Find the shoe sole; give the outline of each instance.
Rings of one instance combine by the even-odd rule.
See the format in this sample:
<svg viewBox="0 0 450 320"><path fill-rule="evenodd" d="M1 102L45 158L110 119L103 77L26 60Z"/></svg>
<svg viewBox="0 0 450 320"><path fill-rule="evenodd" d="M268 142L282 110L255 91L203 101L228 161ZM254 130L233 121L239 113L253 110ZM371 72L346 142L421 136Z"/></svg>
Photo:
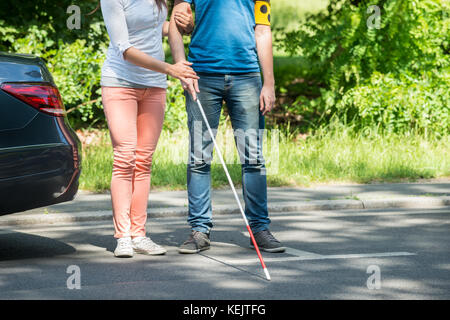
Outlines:
<svg viewBox="0 0 450 320"><path fill-rule="evenodd" d="M133 254L118 254L114 253L114 256L118 258L132 258L133 256Z"/></svg>
<svg viewBox="0 0 450 320"><path fill-rule="evenodd" d="M259 247L259 250L262 251L272 253L281 253L285 252L286 248L285 247L271 248L267 248ZM256 250L252 243L249 247Z"/></svg>
<svg viewBox="0 0 450 320"><path fill-rule="evenodd" d="M154 250L156 251L149 252L144 250L134 249L133 249L135 253L139 254L150 255L164 255L167 251L166 249Z"/></svg>
<svg viewBox="0 0 450 320"><path fill-rule="evenodd" d="M178 249L179 253L186 254L193 254L210 249L210 246L203 248L194 250L188 249L182 249L180 248Z"/></svg>

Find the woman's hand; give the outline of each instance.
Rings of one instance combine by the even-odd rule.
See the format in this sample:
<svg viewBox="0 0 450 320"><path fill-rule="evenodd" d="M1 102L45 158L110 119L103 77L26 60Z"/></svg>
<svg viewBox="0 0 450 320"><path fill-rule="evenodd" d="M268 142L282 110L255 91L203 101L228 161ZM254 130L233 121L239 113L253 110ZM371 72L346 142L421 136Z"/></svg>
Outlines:
<svg viewBox="0 0 450 320"><path fill-rule="evenodd" d="M182 81L187 81L187 79L199 79L199 78L195 72L191 67L192 63L184 60L181 61L175 64L171 65L168 66L167 74Z"/></svg>
<svg viewBox="0 0 450 320"><path fill-rule="evenodd" d="M186 12L179 11L175 12L174 17L176 23L178 27L182 29L184 34L189 34L193 31L194 25L193 17L191 8L189 6L186 14Z"/></svg>

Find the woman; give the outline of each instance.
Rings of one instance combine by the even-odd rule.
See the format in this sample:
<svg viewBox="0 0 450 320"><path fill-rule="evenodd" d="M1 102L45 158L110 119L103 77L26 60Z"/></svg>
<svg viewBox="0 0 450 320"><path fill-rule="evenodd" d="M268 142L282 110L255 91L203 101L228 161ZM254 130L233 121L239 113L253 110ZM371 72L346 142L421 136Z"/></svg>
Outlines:
<svg viewBox="0 0 450 320"><path fill-rule="evenodd" d="M145 225L147 217L147 203L150 185L152 157L157 145L163 123L166 97L166 74L179 79L198 78L188 62L179 63L172 65L164 62L164 53L162 45L162 36L168 34L167 9L165 0L101 0L101 8L106 27L111 40L103 67L101 80L103 104L112 142L114 153L113 169L111 183L111 194L115 232L114 236L117 240L117 246L114 252L116 257L132 257L134 252L151 255L164 254L167 250L154 243L146 234ZM179 22L178 26L186 28L189 27Z"/></svg>

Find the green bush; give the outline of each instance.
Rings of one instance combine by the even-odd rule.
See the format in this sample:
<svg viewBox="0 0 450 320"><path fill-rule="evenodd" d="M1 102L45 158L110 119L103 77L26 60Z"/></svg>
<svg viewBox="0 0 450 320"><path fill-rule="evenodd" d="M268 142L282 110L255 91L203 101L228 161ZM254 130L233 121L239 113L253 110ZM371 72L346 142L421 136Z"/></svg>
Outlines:
<svg viewBox="0 0 450 320"><path fill-rule="evenodd" d="M14 36L21 33L16 29L11 27L3 27L0 21L0 31L12 42L9 46L7 51L34 54L44 59L61 93L71 124L76 128L104 122L104 117L101 102L100 82L101 70L107 47L107 43L103 42L97 43L83 39L78 39L72 42L54 41L49 36L51 27L39 28L33 25L29 26L27 34L23 37L15 39ZM97 23L91 26L94 30L102 27Z"/></svg>
<svg viewBox="0 0 450 320"><path fill-rule="evenodd" d="M80 30L69 30L66 23L70 15L65 11L73 2L66 0L58 1L44 0L37 2L1 2L0 7L0 51L34 54L44 59L61 93L66 108L69 112L68 116L71 123L76 128L89 126L93 124L104 124L104 115L102 109L100 95L100 81L101 67L109 41L100 11L90 15L86 15L98 6L95 1L80 1L76 4L81 8L82 25Z"/></svg>
<svg viewBox="0 0 450 320"><path fill-rule="evenodd" d="M450 61L449 2L444 0L381 0L361 1L333 0L325 12L307 18L296 31L286 33L280 44L291 55L298 54L303 60L309 71L303 77L302 82L321 89L319 96L311 98L303 91L292 105L299 112L300 106L306 114L316 114L315 125L325 125L335 118L356 128L374 127L394 132L403 132L413 129L423 132L433 132L439 135L449 134L449 80ZM368 9L370 5L377 5L381 10L380 28L368 28L368 20L372 19L373 12Z"/></svg>
<svg viewBox="0 0 450 320"><path fill-rule="evenodd" d="M449 91L450 83L449 76L443 77L431 77L415 79L387 74L374 73L368 81L347 91L337 104L336 108L340 114L353 116L353 121L359 130L369 127L378 126L389 132L404 132L411 128L415 131L427 134L446 135L450 130L450 114L448 105L450 101L450 95Z"/></svg>
<svg viewBox="0 0 450 320"><path fill-rule="evenodd" d="M106 45L97 51L91 46L87 45L86 40L77 40L70 44L66 44L60 43L59 49L55 51L55 55L48 61L48 66L52 73L55 81L59 88L65 104L71 124L75 127L79 127L88 124L91 126L98 122L100 124L104 123L104 116L101 98L100 77L101 79L101 67L103 63L106 52Z"/></svg>
<svg viewBox="0 0 450 320"><path fill-rule="evenodd" d="M179 81L173 78L169 77L167 92L166 107L164 125L164 130L168 130L171 132L173 132L180 128L186 127L187 123L187 114L185 110L185 102L184 91Z"/></svg>

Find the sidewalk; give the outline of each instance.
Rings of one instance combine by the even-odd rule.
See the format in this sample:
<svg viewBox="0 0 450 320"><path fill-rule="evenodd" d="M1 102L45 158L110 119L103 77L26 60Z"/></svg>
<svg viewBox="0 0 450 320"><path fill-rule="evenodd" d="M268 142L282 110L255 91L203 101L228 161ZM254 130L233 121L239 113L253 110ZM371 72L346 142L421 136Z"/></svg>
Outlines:
<svg viewBox="0 0 450 320"><path fill-rule="evenodd" d="M268 188L268 205L271 212L354 209L413 208L430 208L450 206L450 180L442 180L435 182L376 184L368 184L326 185L307 188ZM95 194L80 190L76 197L73 201L5 216L0 216L0 226L7 225L52 224L59 223L110 220L112 215L110 194ZM178 216L187 217L187 191L166 191L164 192L151 192L149 199L149 217L168 217ZM239 214L238 208L230 188L215 190L212 193L213 209L214 215L223 214ZM242 201L242 190L237 190Z"/></svg>

